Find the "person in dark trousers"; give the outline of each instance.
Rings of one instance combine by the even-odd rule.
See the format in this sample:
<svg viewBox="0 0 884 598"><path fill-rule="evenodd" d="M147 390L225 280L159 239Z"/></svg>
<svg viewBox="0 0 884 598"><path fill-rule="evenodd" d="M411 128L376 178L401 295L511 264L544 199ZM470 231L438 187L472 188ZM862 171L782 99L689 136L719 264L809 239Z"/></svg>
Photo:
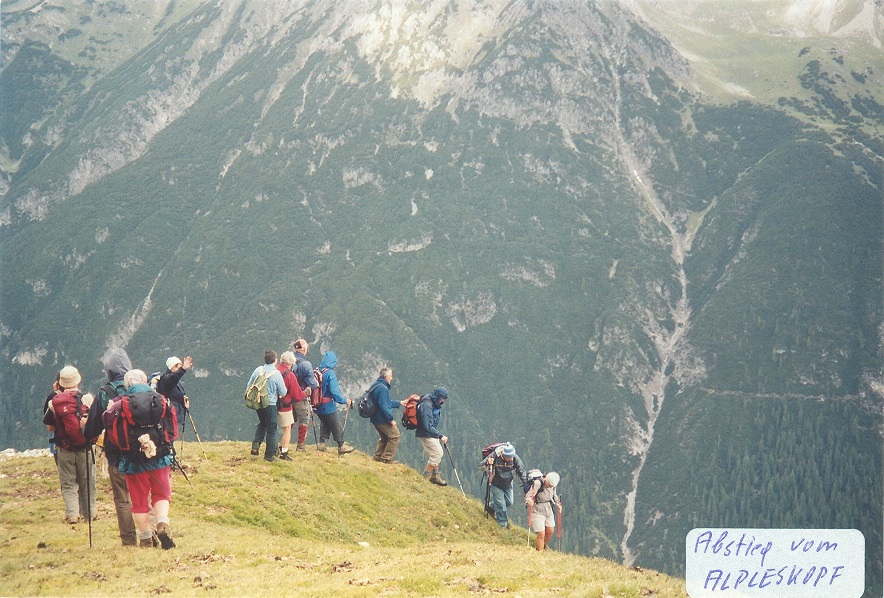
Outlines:
<svg viewBox="0 0 884 598"><path fill-rule="evenodd" d="M500 527L509 527L507 508L513 504L513 479L515 473L524 485L528 483L527 473L515 449L511 443L506 443L496 448L486 459L484 463L490 480L491 502L495 512L496 521Z"/></svg>
<svg viewBox="0 0 884 598"><path fill-rule="evenodd" d="M166 364L167 369L156 383L156 391L169 399L176 412L177 420L182 427L179 432L183 430L186 414L190 407L190 403L183 387L180 382L182 377L191 369L193 363L191 356L186 356L183 361L177 357L173 356L167 359Z"/></svg>
<svg viewBox="0 0 884 598"><path fill-rule="evenodd" d="M337 377L334 370L338 360L334 351L327 351L324 355L319 367L323 375L322 382L321 403L314 411L321 421L318 450L325 452L327 448L327 441L329 437L333 437L338 446L338 453L341 455L353 452L354 448L345 442L342 427L337 412L337 404L343 404L348 410L352 405L352 400L342 395Z"/></svg>
<svg viewBox="0 0 884 598"><path fill-rule="evenodd" d="M373 460L389 464L397 463L394 458L398 450L401 435L392 414L392 409L401 407L401 402L391 400L389 391L391 387L393 375L393 370L385 366L380 369L378 379L374 385L370 396L377 406L376 412L370 419L378 433L379 438Z"/></svg>
<svg viewBox="0 0 884 598"><path fill-rule="evenodd" d="M123 546L138 546L138 540L135 523L132 514L132 507L125 475L119 471L121 452L112 442L104 441L104 421L102 415L114 398L124 393L126 389L124 375L133 368L126 351L120 347L110 351L104 361L108 382L99 389L89 414L85 429L85 435L93 441L99 440L108 464L108 470L120 536Z"/></svg>
<svg viewBox="0 0 884 598"><path fill-rule="evenodd" d="M271 462L276 460L276 452L278 444L278 417L277 404L279 399L285 397L287 392L284 382L276 367L277 361L277 352L269 348L264 355L264 365L256 367L247 384L247 388L253 384L261 372L268 375L267 390L269 405L264 408L260 408L256 410L258 422L251 448L251 455L255 456L259 455L261 443L266 441L264 459Z"/></svg>
<svg viewBox="0 0 884 598"><path fill-rule="evenodd" d="M439 431L441 420L441 409L448 397L447 390L443 387L438 387L420 399L417 406L417 418L418 426L416 430L416 436L421 443L428 460L423 475L429 478L430 482L440 486L446 486L447 482L439 475L439 467L443 457L443 445L447 444L448 438Z"/></svg>
<svg viewBox="0 0 884 598"><path fill-rule="evenodd" d="M295 365L293 369L302 393L295 397L294 412L298 427L297 445L296 450L305 451L305 443L311 414L310 397L313 388L316 388L318 384L314 376L312 363L305 358L309 349L309 345L305 339L301 338L292 343L295 356Z"/></svg>
<svg viewBox="0 0 884 598"><path fill-rule="evenodd" d="M536 534L535 541L535 547L537 551L543 551L549 544L555 530L556 515L553 509L554 505L560 513L562 506L556 491L560 478L557 472L548 472L544 477L534 480L525 495L525 502L530 510L529 519L530 530Z"/></svg>

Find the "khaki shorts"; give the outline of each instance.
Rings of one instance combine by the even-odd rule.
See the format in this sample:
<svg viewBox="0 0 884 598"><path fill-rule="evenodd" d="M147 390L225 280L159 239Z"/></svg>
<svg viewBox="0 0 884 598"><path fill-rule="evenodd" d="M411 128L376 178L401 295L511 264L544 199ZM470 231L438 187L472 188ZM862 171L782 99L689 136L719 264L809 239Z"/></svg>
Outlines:
<svg viewBox="0 0 884 598"><path fill-rule="evenodd" d="M554 506L550 501L543 503L534 503L533 510L531 516L531 520L530 531L537 533L545 531L545 528L555 528L555 523Z"/></svg>
<svg viewBox="0 0 884 598"><path fill-rule="evenodd" d="M280 427L285 428L293 425L295 420L294 419L294 415L292 410L287 411L282 411L278 413L278 423Z"/></svg>

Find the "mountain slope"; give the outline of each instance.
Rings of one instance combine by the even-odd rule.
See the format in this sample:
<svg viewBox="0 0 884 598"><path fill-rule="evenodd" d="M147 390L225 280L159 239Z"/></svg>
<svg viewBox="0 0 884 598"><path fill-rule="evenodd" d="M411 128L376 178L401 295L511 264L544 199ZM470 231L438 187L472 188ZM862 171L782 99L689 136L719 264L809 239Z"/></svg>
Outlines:
<svg viewBox="0 0 884 598"><path fill-rule="evenodd" d="M103 61L92 70L52 49L44 30L5 62L0 86L15 118L3 124L7 188L2 200L2 443L42 446L38 412L55 371L66 362L76 362L92 390L102 381L100 357L110 347L125 346L138 366L155 371L170 354L192 353L197 365L185 381L204 439L246 439L255 424L239 403L245 380L268 346L282 350L300 335L314 341L313 363L329 348L342 357L338 373L347 394L358 397L384 363L394 366L396 398L443 383L452 393L444 415L456 461L471 464L484 443L512 439L528 465L560 470L572 483L577 532L566 540L567 549L681 573L682 559L673 557L689 520L742 524L757 517L777 524L791 498L766 482L792 472L807 484L819 476L829 487L865 476L875 482L847 501L871 547L880 547L881 360L881 203L880 64L862 65L866 53L792 54L787 84L802 94L711 105L697 90L698 66L683 49L619 2L359 3L243 1L169 4L174 19L144 21L152 28L115 66ZM744 481L704 478L698 459L682 460L684 446L704 452L720 428L744 431L757 411L764 427L790 421L787 437L812 429L805 463L789 467L797 448L764 432L721 441L721 467L730 467L747 452L765 451L764 491ZM840 516L818 507L832 498L819 496L798 517L810 527L835 526ZM371 427L351 421L348 432L364 450L374 441ZM870 549L870 592L881 585L880 553ZM666 481L700 476L675 500ZM402 458L418 467L421 453L406 440ZM829 416L839 418L831 439L816 434ZM841 473L821 467L826 461L853 463ZM466 490L479 495L477 476L465 476ZM857 417L871 422L851 436ZM842 440L856 450L839 453Z"/></svg>
<svg viewBox="0 0 884 598"><path fill-rule="evenodd" d="M581 594L686 596L683 582L657 573L552 551L537 555L525 542L525 529L499 530L493 520L484 518L480 501L464 499L456 488L439 489L405 467L380 465L359 452L342 459L312 452L298 455L295 463L268 464L248 457L246 443L204 443L205 459L196 444L186 443L188 482L176 472L170 518L177 547L169 551L119 548L108 480L99 479L98 520L93 524L91 549L86 525L65 525L54 465L49 457L0 460L4 483L0 511L5 565L0 577L0 591L7 595L143 595L218 592L224 595L293 592L299 595L373 596L385 592L419 595L456 596L471 593Z"/></svg>

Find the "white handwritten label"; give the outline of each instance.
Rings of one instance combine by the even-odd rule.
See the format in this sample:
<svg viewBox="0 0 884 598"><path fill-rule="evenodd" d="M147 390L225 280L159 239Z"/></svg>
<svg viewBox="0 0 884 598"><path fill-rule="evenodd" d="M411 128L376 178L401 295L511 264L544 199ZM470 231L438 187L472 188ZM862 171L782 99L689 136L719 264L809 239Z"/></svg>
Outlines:
<svg viewBox="0 0 884 598"><path fill-rule="evenodd" d="M861 598L865 588L865 540L861 532L854 529L773 529L697 528L690 531L686 538L686 591L693 598L732 597L761 598Z"/></svg>

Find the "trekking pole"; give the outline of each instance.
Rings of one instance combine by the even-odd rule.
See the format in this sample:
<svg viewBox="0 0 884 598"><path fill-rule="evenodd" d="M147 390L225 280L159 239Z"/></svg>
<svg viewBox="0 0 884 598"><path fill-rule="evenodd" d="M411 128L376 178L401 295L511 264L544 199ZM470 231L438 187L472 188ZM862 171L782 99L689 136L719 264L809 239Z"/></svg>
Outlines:
<svg viewBox="0 0 884 598"><path fill-rule="evenodd" d="M491 478L487 471L484 474L487 479L486 491L485 496L485 515L487 519L490 515L491 508L490 510Z"/></svg>
<svg viewBox="0 0 884 598"><path fill-rule="evenodd" d="M557 528L558 548L561 552L562 526L562 511L559 507L557 516ZM559 506L562 504L561 500L561 496L559 496Z"/></svg>
<svg viewBox="0 0 884 598"><path fill-rule="evenodd" d="M316 429L315 420L313 410L310 406L310 419L314 434L314 438L316 449L319 450L317 430Z"/></svg>
<svg viewBox="0 0 884 598"><path fill-rule="evenodd" d="M184 439L186 431L186 422L187 421L183 422L183 426L181 432L181 440L180 447L178 451L178 454L183 455L183 449L185 440Z"/></svg>
<svg viewBox="0 0 884 598"><path fill-rule="evenodd" d="M201 439L196 429L192 415L189 409L187 409L188 416L192 427L201 449L206 460L208 459L204 448L202 444Z"/></svg>
<svg viewBox="0 0 884 598"><path fill-rule="evenodd" d="M464 490L452 457L449 449L447 443L443 445L451 463L453 471L458 482L460 488L465 499L466 495Z"/></svg>
<svg viewBox="0 0 884 598"><path fill-rule="evenodd" d="M528 521L527 528L528 526L527 535L527 544L529 548L531 544L531 537L530 539L531 529L532 516L533 510L533 505L526 505L528 509Z"/></svg>
<svg viewBox="0 0 884 598"><path fill-rule="evenodd" d="M349 413L352 408L352 403L351 401L349 408L346 409L344 425L341 434L342 438L345 438L345 433L349 417Z"/></svg>
<svg viewBox="0 0 884 598"><path fill-rule="evenodd" d="M90 470L90 456L92 456L94 466L94 454L90 443L88 450L88 454L86 458L87 488L86 486L87 500L87 512L88 524L89 546L91 548L93 547L92 530L92 517L91 494L91 480L90 478L92 474Z"/></svg>

